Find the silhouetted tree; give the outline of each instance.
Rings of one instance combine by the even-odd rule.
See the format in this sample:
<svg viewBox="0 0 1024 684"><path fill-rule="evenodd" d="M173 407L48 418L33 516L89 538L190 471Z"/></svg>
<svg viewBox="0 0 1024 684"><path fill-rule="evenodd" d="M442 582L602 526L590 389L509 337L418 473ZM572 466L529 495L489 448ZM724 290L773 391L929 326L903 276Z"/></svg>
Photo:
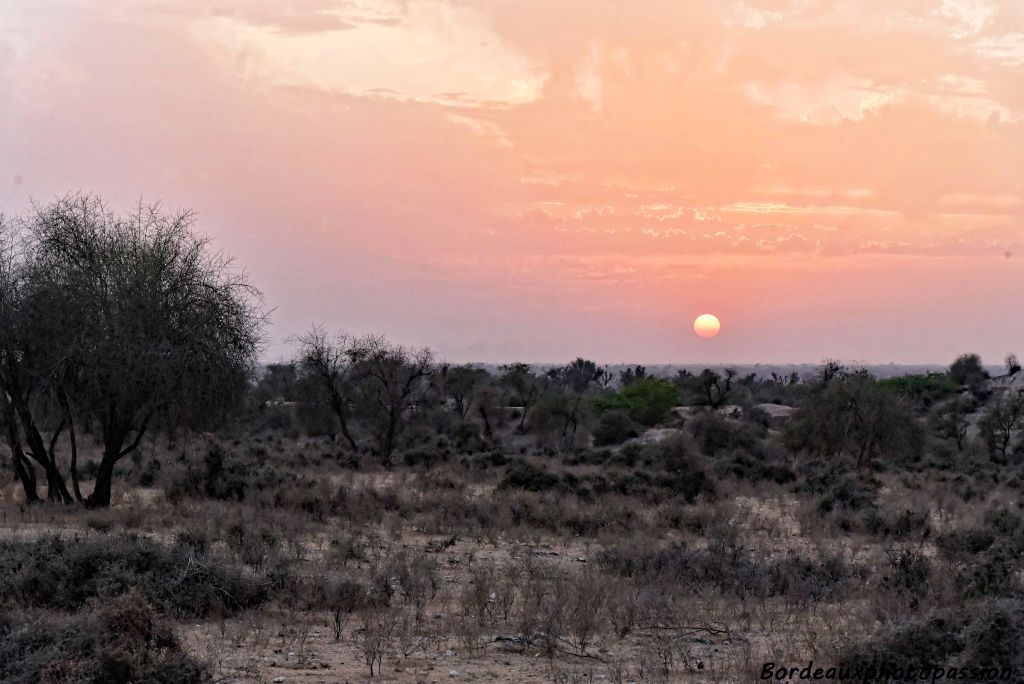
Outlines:
<svg viewBox="0 0 1024 684"><path fill-rule="evenodd" d="M331 337L320 327L315 326L297 339L299 346L297 364L298 376L302 386L301 396L303 401L325 406L331 411L342 435L353 450L358 450L359 446L352 433L352 416L360 370L359 364L362 354L360 343L354 338L341 334Z"/></svg>
<svg viewBox="0 0 1024 684"><path fill-rule="evenodd" d="M430 388L428 379L432 371L432 354L429 349L416 350L390 344L381 336L371 336L355 341L352 354L358 368L359 384L359 401L364 418L375 430L380 455L384 465L390 465L397 437L407 416L426 396Z"/></svg>
<svg viewBox="0 0 1024 684"><path fill-rule="evenodd" d="M983 366L979 355L974 353L960 355L951 365L949 371L950 377L960 385L969 387L973 390L980 386L989 376Z"/></svg>
<svg viewBox="0 0 1024 684"><path fill-rule="evenodd" d="M147 433L158 428L213 428L239 403L254 372L264 317L259 307L260 295L221 255L210 253L208 240L193 231L194 219L191 213L167 214L159 206L141 207L123 217L110 212L98 198L76 195L37 210L27 223L30 254L26 262L22 339L31 356L28 366L38 387L38 409L19 397L15 401L24 434L33 453L49 451L52 463L58 436L66 429L70 437L73 485L78 499L76 426L98 435L103 451L92 492L86 500L89 506L109 506L114 469L119 461L137 448ZM41 444L35 426L48 412L56 423L49 445ZM54 477L51 482L63 500L71 500L62 481Z"/></svg>
<svg viewBox="0 0 1024 684"><path fill-rule="evenodd" d="M697 377L697 385L701 395L702 403L714 409L721 407L729 397L736 372L735 368L725 368L724 377L717 372L710 369L705 369Z"/></svg>
<svg viewBox="0 0 1024 684"><path fill-rule="evenodd" d="M444 364L438 369L438 383L446 401L450 401L457 415L462 419L466 419L473 406L476 393L490 381L490 375L486 369L475 367L469 364L455 366Z"/></svg>
<svg viewBox="0 0 1024 684"><path fill-rule="evenodd" d="M638 365L634 367L629 367L619 373L619 382L623 387L627 386L636 381L647 377L646 366Z"/></svg>
<svg viewBox="0 0 1024 684"><path fill-rule="evenodd" d="M544 389L544 384L533 372L529 364L522 363L514 363L498 366L500 383L511 391L513 400L522 411L517 429L521 432L525 430L525 424L529 411Z"/></svg>

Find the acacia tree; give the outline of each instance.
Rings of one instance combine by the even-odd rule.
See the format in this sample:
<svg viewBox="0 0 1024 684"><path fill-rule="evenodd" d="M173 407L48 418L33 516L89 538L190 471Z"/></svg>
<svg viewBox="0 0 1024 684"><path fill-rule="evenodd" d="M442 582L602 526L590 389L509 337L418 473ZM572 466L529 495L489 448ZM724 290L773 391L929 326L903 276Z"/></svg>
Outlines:
<svg viewBox="0 0 1024 684"><path fill-rule="evenodd" d="M869 470L873 457L888 452L918 453L921 447L922 431L910 403L879 384L865 369L850 370L841 367L830 372L819 375L821 379L813 392L796 412L790 422L785 436L787 444L792 448L827 456L845 452L855 455L858 469Z"/></svg>
<svg viewBox="0 0 1024 684"><path fill-rule="evenodd" d="M430 389L429 377L433 370L433 356L429 349L409 349L399 345L391 345L383 336L369 336L355 341L351 353L358 370L358 399L365 421L374 428L382 463L390 465L397 438L408 415L426 399Z"/></svg>
<svg viewBox="0 0 1024 684"><path fill-rule="evenodd" d="M979 422L979 429L988 446L992 459L1005 464L1008 453L1016 435L1024 423L1024 392L1019 391L1013 392L1007 391L990 405Z"/></svg>
<svg viewBox="0 0 1024 684"><path fill-rule="evenodd" d="M524 432L528 413L544 390L544 384L533 372L529 364L523 363L512 363L499 366L499 382L511 391L513 399L522 410L517 428L518 432Z"/></svg>
<svg viewBox="0 0 1024 684"><path fill-rule="evenodd" d="M962 451L971 423L971 414L974 408L972 402L962 397L956 397L935 407L929 417L930 423L940 436L946 439L951 439L956 443L958 453Z"/></svg>
<svg viewBox="0 0 1024 684"><path fill-rule="evenodd" d="M473 407L476 395L490 381L490 375L486 369L474 367L470 364L452 365L445 363L438 370L438 385L446 401L450 401L458 417L465 420Z"/></svg>
<svg viewBox="0 0 1024 684"><path fill-rule="evenodd" d="M25 399L24 388L28 383L25 354L26 350L22 340L22 317L23 269L15 243L15 226L0 214L0 424L11 455L13 469L25 492L26 500L31 503L39 500L35 468L23 447L22 431L19 423L17 403ZM38 456L29 452L40 464L51 481L55 468L49 463L48 454L44 453ZM59 488L51 487L50 496L56 496Z"/></svg>
<svg viewBox="0 0 1024 684"><path fill-rule="evenodd" d="M305 389L304 396L329 408L336 419L341 433L354 451L359 447L352 433L351 426L356 387L360 370L359 361L362 355L362 348L356 339L341 333L331 339L322 328L315 326L298 338L299 348L298 368L301 381Z"/></svg>
<svg viewBox="0 0 1024 684"><path fill-rule="evenodd" d="M71 446L71 472L76 498L83 500L78 484L76 426L96 436L103 450L93 490L84 501L91 507L109 506L114 469L119 461L138 447L147 433L160 428L208 428L217 425L240 400L251 379L261 344L261 332L265 317L260 308L260 294L222 255L210 252L208 239L195 233L192 213L167 214L159 206L139 207L127 215L112 214L98 198L74 195L37 210L27 223L31 249L25 275L23 340L33 356L30 370L49 390L49 408L60 416L54 434L68 430ZM44 448L28 429L34 418L29 409L18 418L32 452ZM57 461L53 452L56 435L50 445L51 461Z"/></svg>

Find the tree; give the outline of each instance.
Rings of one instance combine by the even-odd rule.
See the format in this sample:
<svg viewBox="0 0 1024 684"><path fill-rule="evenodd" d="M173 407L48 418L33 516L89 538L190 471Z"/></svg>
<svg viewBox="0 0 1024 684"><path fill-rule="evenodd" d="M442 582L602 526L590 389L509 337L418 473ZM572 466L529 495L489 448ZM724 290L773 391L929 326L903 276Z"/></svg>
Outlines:
<svg viewBox="0 0 1024 684"><path fill-rule="evenodd" d="M854 455L859 469L865 470L870 467L872 458L885 452L916 455L920 453L922 438L921 429L909 402L881 385L866 370L841 368L821 377L828 377L817 384L816 390L794 414L787 429L785 440L791 448L827 456L845 452Z"/></svg>
<svg viewBox="0 0 1024 684"><path fill-rule="evenodd" d="M579 357L567 365L549 369L546 375L554 385L562 389L566 389L578 394L583 394L593 385L607 387L612 377L605 369L600 367L593 361Z"/></svg>
<svg viewBox="0 0 1024 684"><path fill-rule="evenodd" d="M528 412L542 392L544 388L542 381L533 373L530 365L523 363L513 363L499 366L499 382L511 391L515 402L522 410L518 427L519 433L524 431Z"/></svg>
<svg viewBox="0 0 1024 684"><path fill-rule="evenodd" d="M956 444L958 452L962 450L971 422L970 417L973 407L971 402L959 396L936 406L930 416L930 423L940 436L946 439L952 439Z"/></svg>
<svg viewBox="0 0 1024 684"><path fill-rule="evenodd" d="M65 430L69 435L74 496L93 507L109 506L113 473L118 462L138 447L147 433L160 428L213 428L238 405L253 376L265 317L260 308L260 294L223 256L210 252L208 239L195 233L192 213L167 214L157 205L115 215L97 198L74 195L38 209L26 223L28 246L19 341L25 350L20 360L34 387L34 398L17 388L7 390L34 459L48 451L50 464L56 468L55 444ZM103 451L92 493L84 499L78 485L76 427L97 435ZM46 473L61 500L71 500L58 473ZM55 423L48 445L41 443L39 425Z"/></svg>
<svg viewBox="0 0 1024 684"><path fill-rule="evenodd" d="M1008 353L1005 359L1005 363L1007 371L1007 374L1012 376L1021 371L1022 367L1015 353Z"/></svg>
<svg viewBox="0 0 1024 684"><path fill-rule="evenodd" d="M26 399L22 388L29 384L26 369L24 338L22 334L24 269L16 244L16 227L0 214L0 424L11 455L13 469L24 490L27 502L31 503L39 500L35 468L23 447L22 433L18 418L18 403ZM47 454L32 455L32 459L39 461L51 482L53 466L48 461ZM57 488L50 488L50 497L57 495Z"/></svg>
<svg viewBox="0 0 1024 684"><path fill-rule="evenodd" d="M959 356L951 365L949 371L950 377L961 386L967 386L973 390L980 386L989 376L983 366L979 355L974 353L967 353Z"/></svg>
<svg viewBox="0 0 1024 684"><path fill-rule="evenodd" d="M595 408L599 411L621 410L627 412L631 419L645 426L652 426L662 421L670 409L678 405L679 399L677 389L668 379L644 376L633 381L616 394L594 400Z"/></svg>
<svg viewBox="0 0 1024 684"><path fill-rule="evenodd" d="M628 367L619 373L619 381L621 386L625 387L636 381L647 377L646 366L638 365L634 367Z"/></svg>
<svg viewBox="0 0 1024 684"><path fill-rule="evenodd" d="M450 402L459 418L465 420L473 407L475 395L490 381L490 375L486 369L475 367L469 364L454 366L443 364L438 371L440 388L447 402Z"/></svg>
<svg viewBox="0 0 1024 684"><path fill-rule="evenodd" d="M693 395L696 403L716 409L724 405L732 390L733 381L737 373L734 368L726 368L723 375L713 370L705 368L700 374L695 376L681 371L676 378L676 383L681 393Z"/></svg>
<svg viewBox="0 0 1024 684"><path fill-rule="evenodd" d="M430 388L428 380L432 372L433 355L429 349L416 350L390 344L382 336L371 336L355 341L351 354L357 365L359 381L359 400L363 415L368 422L376 427L377 444L382 461L385 465L390 465L397 437L407 416L424 400Z"/></svg>
<svg viewBox="0 0 1024 684"><path fill-rule="evenodd" d="M1005 462L1008 453L1016 435L1024 423L1024 392L1013 392L1007 391L990 405L980 420L978 427L988 446L993 459L997 459L1001 462Z"/></svg>
<svg viewBox="0 0 1024 684"><path fill-rule="evenodd" d="M359 361L362 355L362 350L357 340L341 333L331 338L321 327L313 326L309 331L297 339L299 346L297 365L303 400L327 407L332 413L343 436L353 450L358 450L359 446L352 433L351 426L356 387L359 379Z"/></svg>

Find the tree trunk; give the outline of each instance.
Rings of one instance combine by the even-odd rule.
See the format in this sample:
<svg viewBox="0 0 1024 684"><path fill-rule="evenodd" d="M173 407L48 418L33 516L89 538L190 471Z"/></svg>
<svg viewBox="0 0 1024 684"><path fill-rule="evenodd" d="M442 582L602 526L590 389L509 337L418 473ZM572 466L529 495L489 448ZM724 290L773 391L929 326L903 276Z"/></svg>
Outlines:
<svg viewBox="0 0 1024 684"><path fill-rule="evenodd" d="M15 473L24 488L27 503L34 503L39 501L37 489L37 482L34 467L24 454L18 434L17 418L5 395L0 394L0 399L3 403L5 429L5 437L12 455L12 461Z"/></svg>
<svg viewBox="0 0 1024 684"><path fill-rule="evenodd" d="M86 500L86 505L90 508L109 508L111 500L111 489L113 472L117 460L117 456L111 457L108 451L104 456L99 467L93 491Z"/></svg>
<svg viewBox="0 0 1024 684"><path fill-rule="evenodd" d="M348 413L341 397L336 393L331 398L330 404L332 409L338 418L341 431L346 440L349 444L353 451L359 451L358 445L351 434L348 425Z"/></svg>
<svg viewBox="0 0 1024 684"><path fill-rule="evenodd" d="M63 503L72 503L74 500L67 488L63 477L60 473L45 444L40 433L28 413L20 409L23 430L32 459L42 466L46 475L48 490L48 500Z"/></svg>
<svg viewBox="0 0 1024 684"><path fill-rule="evenodd" d="M340 427L343 435L353 451L358 451L359 449L358 445L351 434L345 417L339 416Z"/></svg>
<svg viewBox="0 0 1024 684"><path fill-rule="evenodd" d="M25 494L27 503L31 504L40 501L37 490L37 482L34 467L21 451L19 445L16 452L12 444L12 458L15 472L18 479L22 484Z"/></svg>
<svg viewBox="0 0 1024 684"><path fill-rule="evenodd" d="M389 467L392 465L391 458L394 448L394 443L397 426L398 417L395 412L389 412L388 417L388 421L382 445L382 465Z"/></svg>
<svg viewBox="0 0 1024 684"><path fill-rule="evenodd" d="M493 441L493 432L488 413L485 406L481 405L478 410L484 422L485 432L485 436L489 441Z"/></svg>

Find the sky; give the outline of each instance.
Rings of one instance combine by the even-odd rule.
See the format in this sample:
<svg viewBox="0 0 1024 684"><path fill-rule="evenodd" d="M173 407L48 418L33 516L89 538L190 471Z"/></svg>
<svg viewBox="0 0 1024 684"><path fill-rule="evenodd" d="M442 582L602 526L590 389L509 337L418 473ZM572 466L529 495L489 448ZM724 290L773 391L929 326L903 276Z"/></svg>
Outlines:
<svg viewBox="0 0 1024 684"><path fill-rule="evenodd" d="M779 0L558 0L0 0L0 213L17 214L71 192L98 193L115 209L127 210L140 200L196 211L196 226L248 273L272 310L266 359L288 357L291 337L316 324L353 334L383 333L399 344L429 347L448 361L564 361L581 355L605 363L813 363L827 357L876 363L950 362L960 352L977 351L991 364L1024 346L1024 2L988 0ZM691 322L706 311L722 319L722 331L710 340L694 335Z"/></svg>

